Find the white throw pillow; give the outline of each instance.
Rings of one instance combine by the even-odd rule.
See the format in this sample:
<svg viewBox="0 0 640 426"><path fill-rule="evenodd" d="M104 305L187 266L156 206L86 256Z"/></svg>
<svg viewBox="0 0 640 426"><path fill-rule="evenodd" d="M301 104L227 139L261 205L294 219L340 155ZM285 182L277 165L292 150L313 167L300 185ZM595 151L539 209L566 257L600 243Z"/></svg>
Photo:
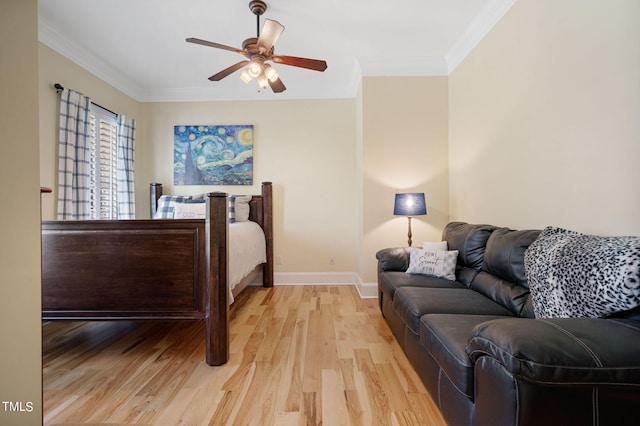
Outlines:
<svg viewBox="0 0 640 426"><path fill-rule="evenodd" d="M448 251L425 250L412 247L410 249L410 265L406 272L409 274L419 274L451 280L455 280L455 271L458 254L458 250Z"/></svg>
<svg viewBox="0 0 640 426"><path fill-rule="evenodd" d="M448 245L447 241L441 241L439 242L423 242L423 250L448 251Z"/></svg>
<svg viewBox="0 0 640 426"><path fill-rule="evenodd" d="M195 200L190 202L189 201L183 202L175 203L174 212L174 219L206 219L206 200Z"/></svg>
<svg viewBox="0 0 640 426"><path fill-rule="evenodd" d="M250 195L235 195L234 205L235 215L235 222L243 222L249 220L249 216L250 210L249 203L253 197Z"/></svg>

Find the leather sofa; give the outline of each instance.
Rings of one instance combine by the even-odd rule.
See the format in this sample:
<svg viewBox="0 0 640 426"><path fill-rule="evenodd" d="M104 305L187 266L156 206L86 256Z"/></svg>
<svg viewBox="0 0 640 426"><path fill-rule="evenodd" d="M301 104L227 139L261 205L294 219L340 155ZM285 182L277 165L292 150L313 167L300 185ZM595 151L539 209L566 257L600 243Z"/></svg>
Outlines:
<svg viewBox="0 0 640 426"><path fill-rule="evenodd" d="M640 424L640 310L634 309L605 319L579 318L536 319L525 272L525 250L539 236L540 230L515 230L488 225L475 225L453 221L444 228L443 235L449 250L458 250L455 280L406 273L410 260L410 248L388 248L377 252L379 301L384 318L449 425L610 425Z"/></svg>

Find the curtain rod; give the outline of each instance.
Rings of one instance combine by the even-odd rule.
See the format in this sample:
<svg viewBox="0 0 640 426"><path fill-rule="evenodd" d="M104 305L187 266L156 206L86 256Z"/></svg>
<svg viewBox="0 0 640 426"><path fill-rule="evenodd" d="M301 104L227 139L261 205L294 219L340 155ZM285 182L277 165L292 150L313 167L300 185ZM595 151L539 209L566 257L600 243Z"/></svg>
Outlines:
<svg viewBox="0 0 640 426"><path fill-rule="evenodd" d="M96 106L101 108L110 113L115 115L117 117L119 114L116 113L107 108L104 107L92 101L91 103ZM57 83L55 83L54 86L53 86L57 93L61 93L64 89L64 88L61 84Z"/></svg>

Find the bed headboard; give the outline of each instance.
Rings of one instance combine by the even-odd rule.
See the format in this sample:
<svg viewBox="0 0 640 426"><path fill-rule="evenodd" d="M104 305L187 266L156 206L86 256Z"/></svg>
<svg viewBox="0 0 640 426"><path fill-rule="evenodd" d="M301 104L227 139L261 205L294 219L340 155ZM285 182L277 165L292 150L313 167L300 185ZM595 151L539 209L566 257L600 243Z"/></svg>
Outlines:
<svg viewBox="0 0 640 426"><path fill-rule="evenodd" d="M265 268L264 274L273 278L273 259L274 255L273 240L273 217L272 182L262 182L261 187L261 194L257 195L252 194L252 198L249 204L250 211L249 216L249 220L258 223L262 228L265 234L266 241L267 261ZM157 209L159 200L163 193L163 188L161 183L150 183L150 217L153 218Z"/></svg>
<svg viewBox="0 0 640 426"><path fill-rule="evenodd" d="M262 227L265 214L270 214L271 210L272 182L262 182L262 193L259 195L252 195L252 199L249 203L250 210L249 219L260 224ZM163 195L163 183L150 183L150 218L153 218L157 210L160 197Z"/></svg>

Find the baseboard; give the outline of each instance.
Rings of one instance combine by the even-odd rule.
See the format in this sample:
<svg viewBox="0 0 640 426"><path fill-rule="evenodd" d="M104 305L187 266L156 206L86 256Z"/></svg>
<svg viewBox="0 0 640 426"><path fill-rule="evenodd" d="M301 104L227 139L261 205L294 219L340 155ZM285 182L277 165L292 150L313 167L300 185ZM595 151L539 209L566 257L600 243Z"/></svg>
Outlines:
<svg viewBox="0 0 640 426"><path fill-rule="evenodd" d="M354 272L283 272L274 274L274 285L355 285L359 293L362 298L378 298L377 283L363 283L358 274Z"/></svg>
<svg viewBox="0 0 640 426"><path fill-rule="evenodd" d="M365 283L359 282L356 286L361 297L362 298L378 298L378 287L377 283Z"/></svg>
<svg viewBox="0 0 640 426"><path fill-rule="evenodd" d="M356 284L357 280L357 274L352 272L339 272L335 273L329 272L282 272L274 274L274 285L281 285L343 285Z"/></svg>

